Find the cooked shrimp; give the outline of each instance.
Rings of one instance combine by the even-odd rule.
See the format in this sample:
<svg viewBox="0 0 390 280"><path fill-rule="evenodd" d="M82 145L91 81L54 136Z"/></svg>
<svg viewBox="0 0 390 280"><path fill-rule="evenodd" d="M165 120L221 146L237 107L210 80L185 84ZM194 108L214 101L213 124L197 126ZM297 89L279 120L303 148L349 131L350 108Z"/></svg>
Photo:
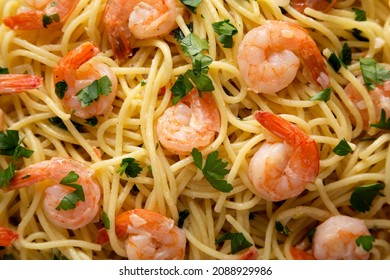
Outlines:
<svg viewBox="0 0 390 280"><path fill-rule="evenodd" d="M349 260L369 259L369 253L356 244L356 239L360 236L366 236L370 234L366 226L363 221L359 219L341 215L337 216L334 216L328 219L317 227L313 239L313 250L315 258L318 259L340 260L342 259Z"/></svg>
<svg viewBox="0 0 390 280"><path fill-rule="evenodd" d="M43 85L42 84L42 78L36 75L26 74L0 74L0 95L19 93L25 90L29 90L38 88Z"/></svg>
<svg viewBox="0 0 390 280"><path fill-rule="evenodd" d="M10 186L1 188L5 191L9 191L34 185L40 183L48 181L51 185L45 189L45 195L43 203L45 214L52 223L60 227L74 230L82 227L90 223L95 218L99 208L99 202L101 194L100 186L92 177L95 171L79 161L67 158L54 157L52 159L37 163L16 171L15 175L10 182ZM76 203L75 208L66 210L61 209L57 210L59 205L65 196L75 191L75 188L60 183L73 170L78 176L78 180L72 183L81 185L84 195L84 201L81 200Z"/></svg>
<svg viewBox="0 0 390 280"><path fill-rule="evenodd" d="M109 0L105 8L103 20L106 26L106 30L109 37L109 41L114 52L115 57L120 60L124 59L132 54L130 41L131 35L138 39L153 38L168 35L176 26L176 17L184 12L184 6L177 0L135 0L131 1L121 0Z"/></svg>
<svg viewBox="0 0 390 280"><path fill-rule="evenodd" d="M337 0L330 0L332 1L326 0L290 0L290 5L295 8L295 9L301 13L303 13L306 7L308 7L325 13L327 12L336 4Z"/></svg>
<svg viewBox="0 0 390 280"><path fill-rule="evenodd" d="M294 125L273 113L258 111L254 116L264 127L276 136L280 138L278 142L267 140L254 155L250 161L249 170L249 177L258 191L264 199L272 201L279 201L294 197L298 195L305 190L307 184L313 182L319 171L319 153L315 141Z"/></svg>
<svg viewBox="0 0 390 280"><path fill-rule="evenodd" d="M14 231L10 229L0 226L0 246L9 246L18 238L18 234Z"/></svg>
<svg viewBox="0 0 390 280"><path fill-rule="evenodd" d="M76 6L78 2L77 0L61 0L49 1L45 0L39 1L33 1L25 1L36 10L24 11L13 16L3 18L4 24L12 29L19 30L35 30L39 29L46 28L57 25L64 22L69 16Z"/></svg>
<svg viewBox="0 0 390 280"><path fill-rule="evenodd" d="M390 116L390 81L384 81L383 85L376 85L375 89L369 91L370 96L373 102L375 109L376 121L379 122L382 108L385 112L386 116ZM354 104L359 111L362 117L364 128L367 129L369 128L369 120L368 111L365 102L362 97L359 91L350 82L345 88L346 93L350 99ZM363 85L363 80L362 76L359 76L358 79Z"/></svg>
<svg viewBox="0 0 390 280"><path fill-rule="evenodd" d="M269 20L263 25L253 29L246 34L239 47L238 54L238 63L241 74L249 89L259 93L274 93L281 90L289 85L295 78L300 65L300 57L306 69L308 68L312 80L322 88L326 88L329 84L330 80L324 60L316 44L305 29L293 23L273 20Z"/></svg>
<svg viewBox="0 0 390 280"><path fill-rule="evenodd" d="M105 63L99 63L89 60L99 53L99 49L90 42L87 42L68 52L58 63L53 70L54 78L54 83L57 85L66 83L66 90L62 100L63 105L67 111L82 119L86 119L106 113L111 107L116 96L117 86L117 78L115 74ZM111 90L109 93L99 92L97 98L91 104L83 107L78 94L81 90L104 76L107 76L111 82Z"/></svg>
<svg viewBox="0 0 390 280"><path fill-rule="evenodd" d="M186 239L185 232L181 229L174 225L174 221L173 220L153 211L142 209L134 209L120 214L116 218L116 232L126 232L127 237L125 245L128 258L136 260L180 260L184 258L186 243Z"/></svg>
<svg viewBox="0 0 390 280"><path fill-rule="evenodd" d="M195 148L201 149L207 146L214 140L216 132L220 129L220 117L218 109L211 93L203 93L201 98L197 90L194 89L183 98L175 105L167 109L162 116L159 117L157 125L157 136L163 147L173 153L180 155L188 155Z"/></svg>

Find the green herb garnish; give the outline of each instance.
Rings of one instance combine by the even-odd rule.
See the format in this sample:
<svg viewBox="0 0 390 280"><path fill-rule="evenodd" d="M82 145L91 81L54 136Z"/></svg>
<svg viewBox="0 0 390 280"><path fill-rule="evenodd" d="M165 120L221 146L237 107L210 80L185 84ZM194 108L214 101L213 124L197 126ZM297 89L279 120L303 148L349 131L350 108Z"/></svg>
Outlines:
<svg viewBox="0 0 390 280"><path fill-rule="evenodd" d="M380 191L384 189L384 185L381 183L374 183L376 184L365 185L357 187L355 189L352 193L350 198L350 202L353 209L359 212L364 212L362 213L369 211L372 203L374 199L378 196L384 196L384 194Z"/></svg>

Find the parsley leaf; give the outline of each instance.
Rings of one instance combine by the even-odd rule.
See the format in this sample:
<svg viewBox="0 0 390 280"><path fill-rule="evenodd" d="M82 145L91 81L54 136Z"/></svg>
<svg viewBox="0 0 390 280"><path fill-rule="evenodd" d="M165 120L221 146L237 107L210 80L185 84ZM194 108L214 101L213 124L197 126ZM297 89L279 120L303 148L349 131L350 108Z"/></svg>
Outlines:
<svg viewBox="0 0 390 280"><path fill-rule="evenodd" d="M12 156L15 160L19 157L29 158L33 152L32 150L29 150L21 146L21 142L19 139L19 132L16 130L7 130L4 132L0 132L0 155L5 155Z"/></svg>
<svg viewBox="0 0 390 280"><path fill-rule="evenodd" d="M9 69L7 68L0 67L0 74L9 74Z"/></svg>
<svg viewBox="0 0 390 280"><path fill-rule="evenodd" d="M232 48L233 44L233 36L238 33L238 31L233 24L231 24L229 19L225 19L227 20L212 23L212 26L215 32L219 35L218 40L218 41L222 43L224 48Z"/></svg>
<svg viewBox="0 0 390 280"><path fill-rule="evenodd" d="M317 94L311 97L309 100L316 101L326 101L330 100L331 92L331 88L326 88Z"/></svg>
<svg viewBox="0 0 390 280"><path fill-rule="evenodd" d="M180 0L181 3L185 5L187 9L188 9L193 13L195 14L196 13L196 9L202 1L203 0Z"/></svg>
<svg viewBox="0 0 390 280"><path fill-rule="evenodd" d="M340 57L341 62L345 65L350 65L352 61L352 53L351 49L347 43L344 43L342 47L342 49Z"/></svg>
<svg viewBox="0 0 390 280"><path fill-rule="evenodd" d="M126 159L122 159L119 170L117 171L121 176L124 172L125 173L127 177L131 177L134 178L143 170L137 162L136 163L134 158L124 158Z"/></svg>
<svg viewBox="0 0 390 280"><path fill-rule="evenodd" d="M340 61L336 54L332 51L328 59L327 59L329 64L330 64L335 71L336 72L338 72L341 67L342 66Z"/></svg>
<svg viewBox="0 0 390 280"><path fill-rule="evenodd" d="M333 150L333 152L337 155L341 156L345 156L353 151L352 150L352 149L348 143L345 139L342 139L335 147Z"/></svg>
<svg viewBox="0 0 390 280"><path fill-rule="evenodd" d="M253 244L251 243L247 240L246 239L242 233L232 233L228 232L216 240L215 244L217 245L221 243L226 240L231 240L231 253L234 254L244 249L251 247Z"/></svg>
<svg viewBox="0 0 390 280"><path fill-rule="evenodd" d="M56 116L57 117L52 117L48 119L50 123L64 130L68 131L68 130L66 126L61 118ZM75 126L76 130L80 132L84 132L83 125L80 124L71 120L72 124Z"/></svg>
<svg viewBox="0 0 390 280"><path fill-rule="evenodd" d="M360 29L354 28L352 30L352 35L357 39L360 41L366 42L370 41L367 38L361 35L363 33Z"/></svg>
<svg viewBox="0 0 390 280"><path fill-rule="evenodd" d="M366 12L363 10L359 9L355 7L353 7L352 10L354 11L355 15L355 21L366 21Z"/></svg>
<svg viewBox="0 0 390 280"><path fill-rule="evenodd" d="M107 74L99 79L94 81L90 85L86 87L81 90L76 94L78 99L81 103L83 108L84 108L92 104L93 101L97 101L99 99L100 95L104 95L107 96L111 91L112 81L108 78Z"/></svg>
<svg viewBox="0 0 390 280"><path fill-rule="evenodd" d="M65 80L64 80L57 82L55 85L55 92L58 98L62 100L63 99L65 94L68 89L68 86Z"/></svg>
<svg viewBox="0 0 390 280"><path fill-rule="evenodd" d="M60 22L60 18L58 13L57 13L50 15L45 15L47 14L42 15L42 21L44 28L46 28L51 24Z"/></svg>
<svg viewBox="0 0 390 280"><path fill-rule="evenodd" d="M110 229L110 221L106 212L103 211L102 214L102 220L104 224L104 226L106 229Z"/></svg>
<svg viewBox="0 0 390 280"><path fill-rule="evenodd" d="M275 229L280 233L283 235L288 236L290 232L291 233L290 229L286 226L282 226L284 225L279 221L276 221L275 224Z"/></svg>
<svg viewBox="0 0 390 280"><path fill-rule="evenodd" d="M8 187L10 186L10 182L13 177L14 177L16 168L15 167L14 163L11 162L7 168L2 171L0 171L0 188L2 188L4 184Z"/></svg>
<svg viewBox="0 0 390 280"><path fill-rule="evenodd" d="M200 53L204 50L208 50L209 46L207 40L203 38L204 39L199 38L196 34L192 33L191 33L185 37L181 40L182 49L185 54L189 56L194 56Z"/></svg>
<svg viewBox="0 0 390 280"><path fill-rule="evenodd" d="M372 90L376 88L374 84L382 84L386 80L390 80L390 71L381 65L378 65L374 58L360 58L360 64L364 83L368 90Z"/></svg>
<svg viewBox="0 0 390 280"><path fill-rule="evenodd" d="M174 29L171 33L178 43L182 42L181 41L185 36L181 29L180 28L179 26L178 28ZM191 21L187 26L191 34L193 31L193 24Z"/></svg>
<svg viewBox="0 0 390 280"><path fill-rule="evenodd" d="M376 184L365 185L357 187L355 189L352 193L350 198L350 202L353 209L359 212L363 212L369 211L373 200L379 195L380 196L384 196L384 194L380 192L380 191L384 189L384 185L380 183L374 183Z"/></svg>
<svg viewBox="0 0 390 280"><path fill-rule="evenodd" d="M189 78L187 75L181 75L183 74L179 75L177 79L173 85L171 89L173 96L172 100L172 104L174 105L180 101L187 93L191 91L194 87Z"/></svg>
<svg viewBox="0 0 390 280"><path fill-rule="evenodd" d="M224 176L229 172L225 167L229 164L227 162L223 162L222 160L218 158L218 151L211 152L207 157L204 165L202 168L202 156L197 148L193 148L191 154L193 158L195 164L202 172L208 182L216 189L222 192L230 192L233 188L231 184L224 180Z"/></svg>
<svg viewBox="0 0 390 280"><path fill-rule="evenodd" d="M183 227L185 219L189 216L190 213L188 209L186 209L184 210L179 212L179 214L178 227L181 228Z"/></svg>
<svg viewBox="0 0 390 280"><path fill-rule="evenodd" d="M379 122L374 124L370 124L370 127L375 127L381 129L386 129L390 130L390 116L386 121L386 113L384 109L382 109L381 112L381 114Z"/></svg>
<svg viewBox="0 0 390 280"><path fill-rule="evenodd" d="M195 74L193 70L189 70L186 72L186 76L192 80L192 81L200 91L212 91L215 89L211 79L210 79L208 75L203 73L197 74Z"/></svg>
<svg viewBox="0 0 390 280"><path fill-rule="evenodd" d="M85 198L83 189L81 185L75 183L78 179L79 177L80 176L73 171L71 171L60 181L60 185L61 184L71 187L75 189L76 190L68 194L62 199L60 203L55 209L59 211L61 209L66 211L67 210L73 209L76 207L76 203L80 201L85 201Z"/></svg>
<svg viewBox="0 0 390 280"><path fill-rule="evenodd" d="M355 241L357 246L362 246L364 250L368 252L372 249L373 245L374 240L375 242L375 237L372 235L368 235L366 236L359 236Z"/></svg>

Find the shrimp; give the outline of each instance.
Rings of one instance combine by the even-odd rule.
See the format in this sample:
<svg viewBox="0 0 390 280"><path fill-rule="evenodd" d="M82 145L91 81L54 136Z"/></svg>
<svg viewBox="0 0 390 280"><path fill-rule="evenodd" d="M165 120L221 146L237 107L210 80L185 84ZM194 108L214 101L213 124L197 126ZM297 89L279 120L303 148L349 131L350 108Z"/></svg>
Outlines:
<svg viewBox="0 0 390 280"><path fill-rule="evenodd" d="M54 78L54 82L56 86L56 91L59 85L65 85L65 91L64 96L61 96L63 105L67 111L72 113L77 117L84 119L90 118L94 116L101 115L109 111L116 96L117 86L117 78L115 74L106 64L92 61L91 58L98 54L99 49L90 42L86 42L67 53L58 63L53 70ZM91 104L86 106L82 103L79 94L80 90L81 90L104 76L108 77L111 83L111 91L107 93L101 91L99 86L97 86L97 96Z"/></svg>
<svg viewBox="0 0 390 280"><path fill-rule="evenodd" d="M294 8L301 13L303 13L306 7L308 7L314 9L318 11L321 11L325 13L327 12L336 4L337 0L330 0L332 1L324 0L290 0L290 5Z"/></svg>
<svg viewBox="0 0 390 280"><path fill-rule="evenodd" d="M11 179L9 187L3 187L3 191L9 191L30 186L48 181L50 186L45 189L45 196L43 202L43 207L46 215L52 223L60 227L74 230L82 227L88 224L95 218L99 208L99 202L101 195L100 185L92 178L95 170L80 162L69 158L53 157L52 159L37 163L16 171L15 176ZM84 201L80 200L76 202L75 208L66 210L57 208L65 196L75 191L74 187L69 186L70 184L65 185L62 181L72 171L78 175L77 181L71 183L77 184L82 186L84 197Z"/></svg>
<svg viewBox="0 0 390 280"><path fill-rule="evenodd" d="M184 14L184 6L177 0L134 0L130 1L122 0L109 0L105 9L103 19L109 39L110 44L114 52L115 57L121 61L132 54L132 50L130 40L132 35L138 39L146 39L164 36L170 33L176 26L176 16Z"/></svg>
<svg viewBox="0 0 390 280"><path fill-rule="evenodd" d="M64 22L69 16L76 6L78 2L77 0L61 0L49 1L45 0L39 1L31 1L31 0L26 3L32 6L35 10L26 11L16 14L16 15L3 18L4 24L10 28L16 30L36 30L50 27L55 26Z"/></svg>
<svg viewBox="0 0 390 280"><path fill-rule="evenodd" d="M181 229L174 225L174 221L173 220L153 211L142 209L136 209L124 212L117 216L115 221L116 227L116 232L125 232L127 236L125 244L126 248L126 252L129 259L140 260L147 260L151 259L156 260L179 260L183 259L185 254L186 240L185 232Z"/></svg>
<svg viewBox="0 0 390 280"><path fill-rule="evenodd" d="M349 260L360 260L369 258L369 253L361 247L357 246L356 239L360 236L366 236L370 234L366 226L362 220L342 215L339 215L328 218L327 220L317 227L313 239L313 252L316 259L342 260L340 259Z"/></svg>
<svg viewBox="0 0 390 280"><path fill-rule="evenodd" d="M289 85L295 78L300 65L300 57L304 65L309 71L311 77L314 82L322 88L326 88L329 84L330 80L324 60L316 44L305 29L296 24L288 22L273 20L269 20L263 25L253 29L247 33L240 44L238 52L238 65L242 77L249 89L259 93L261 92L269 94L276 93Z"/></svg>
<svg viewBox="0 0 390 280"><path fill-rule="evenodd" d="M14 231L10 229L0 226L0 246L10 246L17 238L18 240L18 234Z"/></svg>
<svg viewBox="0 0 390 280"><path fill-rule="evenodd" d="M385 112L386 116L390 116L390 81L384 81L383 85L377 85L374 89L369 91L370 96L373 102L375 109L376 121L379 122L382 108ZM355 106L359 111L362 117L364 130L369 128L369 120L368 111L365 103L359 91L355 88L351 82L344 88L345 92ZM363 85L363 80L362 76L359 76L358 79Z"/></svg>
<svg viewBox="0 0 390 280"><path fill-rule="evenodd" d="M12 94L21 92L25 90L29 90L38 88L42 86L42 78L36 75L28 74L0 74L0 95Z"/></svg>
<svg viewBox="0 0 390 280"><path fill-rule="evenodd" d="M213 98L211 93L203 93L201 98L197 90L193 89L175 105L167 109L162 116L159 117L157 125L157 136L163 147L173 153L180 155L188 155L195 148L201 149L207 146L214 140L216 132L219 131L220 123L220 118L219 111Z"/></svg>
<svg viewBox="0 0 390 280"><path fill-rule="evenodd" d="M257 111L254 116L265 128L281 139L279 142L267 140L254 155L251 160L249 166L249 177L258 191L264 199L272 201L278 201L283 200L297 196L305 190L307 183L313 182L319 171L319 153L315 141L294 125L280 117L270 112Z"/></svg>

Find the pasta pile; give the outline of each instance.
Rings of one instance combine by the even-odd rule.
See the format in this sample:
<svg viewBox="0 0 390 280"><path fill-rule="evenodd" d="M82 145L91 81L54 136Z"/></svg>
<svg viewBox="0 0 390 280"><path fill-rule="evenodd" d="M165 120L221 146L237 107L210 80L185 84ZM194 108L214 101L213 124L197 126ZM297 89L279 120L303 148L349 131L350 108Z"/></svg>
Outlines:
<svg viewBox="0 0 390 280"><path fill-rule="evenodd" d="M203 0L192 12L188 7L176 17L176 28L164 37L145 39L130 38L133 55L122 61L116 60L103 21L106 0L80 0L67 19L56 28L43 28L36 30L13 30L4 24L0 24L0 67L9 69L10 73L29 73L43 77L42 87L15 94L0 95L1 131L17 130L22 146L34 153L17 161L17 170L56 157L71 158L84 163L95 171L94 177L101 188L100 207L95 219L87 225L75 230L61 228L51 223L43 210L46 182L8 192L0 192L0 225L15 230L19 236L12 245L0 249L0 256L18 259L127 259L124 241L115 234L115 217L125 211L138 208L151 210L170 218L185 231L187 242L185 259L246 259L247 249L232 251L232 239L216 241L226 234L240 233L255 249L257 259L293 259L291 248L310 250L312 234L317 226L331 216L344 215L362 219L375 238L369 259L390 259L389 219L390 183L389 115L377 108L389 106L388 97L384 97L379 105L373 102L369 92L359 79L362 74L360 58L373 59L379 65L390 64L390 6L387 0L340 0L328 11L324 12L309 8L300 13L286 0ZM212 60L207 66L207 75L215 89L211 91L220 115L220 126L213 141L200 150L203 161L215 151L228 170L222 177L233 188L226 192L214 188L196 165L192 154L178 155L169 151L160 143L156 130L158 120L177 97L173 89L176 81L194 67L192 58L183 51L183 38L191 33L208 42L201 52ZM301 65L293 82L275 94L256 93L248 88L239 70L237 56L240 43L250 30L265 24L269 19L295 23L307 30L323 56L330 79L329 88L323 91L312 82L306 68ZM271 112L296 125L317 143L320 159L319 174L299 196L280 201L264 200L248 176L249 161L270 136L253 116L256 111ZM118 78L118 89L110 110L92 119L95 123L87 122L66 111L56 92L53 70L63 56L84 42L92 42L100 51L92 60L108 65ZM365 212L351 206L351 196L360 186L370 186L376 193ZM15 15L26 3L22 0L0 0L0 19ZM231 34L231 47L226 47L212 23L227 21L237 30ZM367 109L366 121L345 90L350 82L361 95L360 107ZM123 159L132 158L141 170L135 176L129 176L119 171ZM97 240L102 228L106 228L109 240L101 245ZM13 159L3 154L0 158L1 169L5 170ZM351 61L343 59L349 52Z"/></svg>

